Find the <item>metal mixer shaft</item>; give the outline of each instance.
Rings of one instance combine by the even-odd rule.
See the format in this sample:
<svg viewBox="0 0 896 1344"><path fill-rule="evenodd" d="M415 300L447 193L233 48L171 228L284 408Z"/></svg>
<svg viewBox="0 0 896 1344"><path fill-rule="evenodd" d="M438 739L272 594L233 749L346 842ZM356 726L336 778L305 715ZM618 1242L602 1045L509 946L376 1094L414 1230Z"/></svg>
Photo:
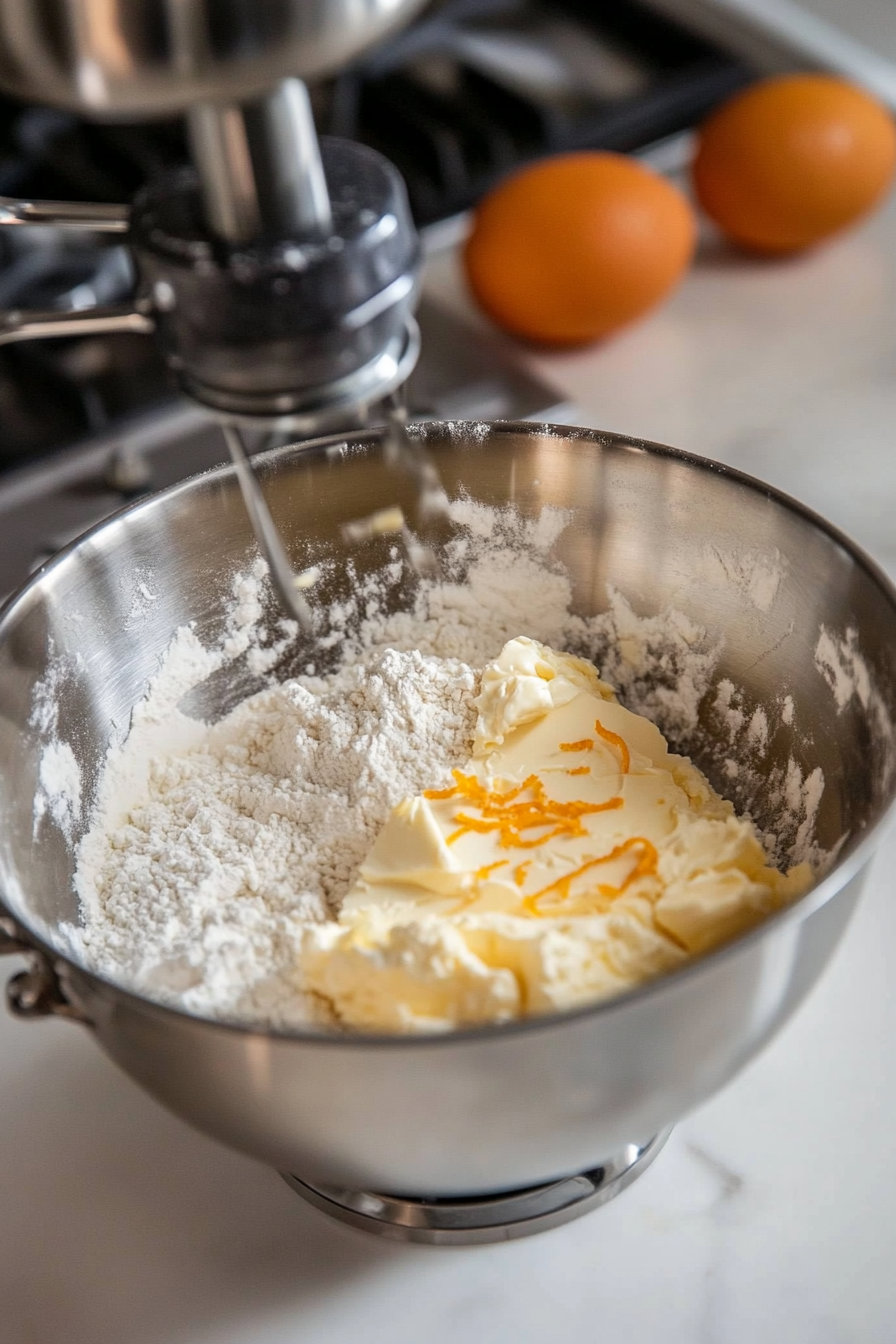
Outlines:
<svg viewBox="0 0 896 1344"><path fill-rule="evenodd" d="M100 8L86 0L13 1L0 12L0 87L99 117L185 112L193 165L150 182L129 206L0 201L0 227L45 224L127 234L139 277L133 305L63 314L17 312L0 315L0 343L100 331L152 331L184 393L223 419L250 515L289 613L306 622L308 610L286 571L287 561L240 440L241 427L264 428L296 438L361 422L403 384L416 362L420 338L412 316L418 289L419 247L403 183L395 168L374 151L350 141L317 140L307 88L296 75L314 76L341 66L420 7L419 0L236 0L224 7L210 0L112 0ZM413 464L413 445L401 441L396 460Z"/></svg>

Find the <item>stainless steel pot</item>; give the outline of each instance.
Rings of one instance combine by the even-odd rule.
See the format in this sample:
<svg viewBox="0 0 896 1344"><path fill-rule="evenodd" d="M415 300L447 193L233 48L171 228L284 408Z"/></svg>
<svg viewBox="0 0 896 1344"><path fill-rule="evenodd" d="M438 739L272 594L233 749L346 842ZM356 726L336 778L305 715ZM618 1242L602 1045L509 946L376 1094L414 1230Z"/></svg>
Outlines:
<svg viewBox="0 0 896 1344"><path fill-rule="evenodd" d="M20 1012L61 1012L88 1022L102 1048L154 1096L202 1130L302 1179L304 1192L357 1221L435 1240L464 1204L467 1232L492 1218L487 1192L517 1190L515 1226L489 1235L510 1235L606 1197L607 1180L622 1184L655 1150L648 1141L730 1079L777 1032L820 976L849 920L874 846L893 803L896 706L896 594L874 565L834 529L787 498L737 473L666 448L596 431L499 423L486 428L430 424L424 433L448 489L536 516L545 503L573 511L555 552L571 573L578 611L601 611L610 581L645 615L675 607L726 641L715 678L730 677L757 707L791 694L796 714L769 741L768 769L794 755L806 774L820 766L826 777L817 837L828 848L845 837L834 866L809 896L759 929L683 970L611 1002L547 1019L423 1040L267 1032L201 1020L154 1004L94 975L59 938L59 921L78 921L71 846L51 820L34 827L34 801L47 716L34 713L36 689L55 667L52 703L58 736L75 745L86 782L94 784L110 737L125 726L175 628L190 620L204 641L219 636L231 576L254 552L232 468L218 469L126 510L94 531L38 573L0 619L0 879L6 907L6 949L34 948L34 967L11 984L11 1005ZM382 463L380 430L269 453L259 465L273 512L298 566L332 543L338 522L396 502L397 479ZM822 628L864 662L872 686L837 699L814 654ZM744 582L746 559L773 556L781 576L774 600ZM155 593L136 639L127 620L138 578L150 570ZM214 678L206 689L206 708L220 713L252 687ZM357 1194L360 1190L449 1200L447 1204ZM714 776L719 762L705 743L696 758Z"/></svg>

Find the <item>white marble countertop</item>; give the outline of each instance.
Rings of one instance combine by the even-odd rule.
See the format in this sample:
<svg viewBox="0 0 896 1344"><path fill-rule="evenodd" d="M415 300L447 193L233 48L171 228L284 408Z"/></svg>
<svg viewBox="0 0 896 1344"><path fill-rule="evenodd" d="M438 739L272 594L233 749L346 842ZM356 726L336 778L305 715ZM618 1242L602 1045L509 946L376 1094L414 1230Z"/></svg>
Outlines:
<svg viewBox="0 0 896 1344"><path fill-rule="evenodd" d="M896 860L895 834L876 859L864 900L832 966L809 1001L773 1045L725 1091L680 1124L657 1163L615 1203L564 1228L513 1244L459 1251L389 1245L336 1224L304 1205L272 1172L191 1132L142 1094L104 1059L83 1030L55 1022L25 1025L0 1014L0 1344L444 1344L462 1338L482 1344L535 1344L598 1339L614 1344L883 1344L896 1338L896 1285L888 1262L896 1237L896 993L890 961L896 954L896 914L889 868ZM826 513L893 568L896 560L896 204L863 228L812 257L762 264L709 245L682 289L661 312L604 346L572 355L529 357L540 372L576 399L586 422L672 443L763 475ZM453 259L444 256L431 267L430 288L462 306Z"/></svg>

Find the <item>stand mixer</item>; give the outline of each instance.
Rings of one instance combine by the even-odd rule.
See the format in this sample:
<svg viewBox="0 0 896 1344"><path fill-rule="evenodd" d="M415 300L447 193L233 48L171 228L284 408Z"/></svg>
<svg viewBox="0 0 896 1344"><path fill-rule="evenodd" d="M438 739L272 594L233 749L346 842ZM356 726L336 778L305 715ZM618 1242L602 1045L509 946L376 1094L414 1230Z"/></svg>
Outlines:
<svg viewBox="0 0 896 1344"><path fill-rule="evenodd" d="M71 851L58 827L35 839L31 782L39 777L42 740L34 728L33 697L58 656L89 668L57 695L59 740L75 742L93 770L104 760L113 727L127 721L174 630L217 611L248 540L229 472L212 473L113 518L96 538L41 570L0 619L0 712L7 758L0 776L0 952L31 956L7 992L16 1014L81 1018L113 1060L165 1105L203 1130L277 1168L301 1196L346 1222L390 1238L444 1244L506 1240L565 1222L613 1197L650 1165L674 1121L735 1076L793 1013L824 969L850 919L873 847L894 804L896 604L887 582L847 540L791 501L728 470L640 440L576 429L564 435L510 423L489 426L473 453L443 423L422 431L447 477L469 484L473 500L524 499L531 520L546 506L579 513L565 558L586 610L606 578L656 612L679 607L691 623L726 632L724 671L757 706L776 704L784 686L801 707L800 733L778 735L768 767L784 768L791 747L805 779L822 764L829 783L820 842L838 856L811 897L748 937L625 999L512 1027L416 1040L265 1033L175 1012L93 975L58 934L77 919ZM300 594L244 450L243 435L308 434L356 418L397 392L416 358L415 302L419 254L400 177L379 155L344 141L317 141L302 83L340 65L414 10L413 0L47 0L4 0L0 8L0 87L102 117L187 113L193 165L148 186L129 207L0 200L0 225L47 224L127 236L140 275L136 300L126 308L2 315L0 343L97 331L153 332L184 392L221 421L275 583L301 618ZM278 454L277 472L304 531L328 540L349 509L388 511L377 434L356 435L345 461L327 455L338 443ZM854 694L834 712L830 685L812 656L820 628L847 632L887 693L879 705ZM760 538L782 562L781 591L762 619L735 566L707 569L707 558L741 554L744 537ZM139 639L129 632L121 572L131 575L142 559L157 568L159 600L149 604ZM415 477L436 508L437 482L418 456Z"/></svg>
<svg viewBox="0 0 896 1344"><path fill-rule="evenodd" d="M139 275L134 303L64 313L16 311L0 314L0 343L92 333L153 332L182 391L220 419L253 526L282 602L306 626L310 616L250 465L244 438L266 447L278 433L298 438L365 420L371 407L393 397L415 366L421 338L412 314L417 296L420 252L402 178L386 158L347 139L317 139L305 80L338 70L417 11L422 0L114 0L14 0L0 9L0 88L102 120L185 114L192 165L153 181L127 206L0 199L0 227L54 226L127 236ZM401 432L400 398L391 404L395 459L411 468L432 501L432 473Z"/></svg>

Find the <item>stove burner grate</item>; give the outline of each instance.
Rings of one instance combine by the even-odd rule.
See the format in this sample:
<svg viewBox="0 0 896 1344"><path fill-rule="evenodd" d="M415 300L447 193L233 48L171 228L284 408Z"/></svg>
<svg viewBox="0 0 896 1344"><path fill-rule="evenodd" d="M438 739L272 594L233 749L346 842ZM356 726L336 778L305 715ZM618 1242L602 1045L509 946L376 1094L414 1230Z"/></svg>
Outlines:
<svg viewBox="0 0 896 1344"><path fill-rule="evenodd" d="M418 226L432 223L468 209L505 173L544 154L594 148L628 152L686 129L752 76L743 65L674 22L630 0L599 6L583 0L448 0L390 43L336 78L319 110L320 123L329 133L363 140L389 157L404 175Z"/></svg>

